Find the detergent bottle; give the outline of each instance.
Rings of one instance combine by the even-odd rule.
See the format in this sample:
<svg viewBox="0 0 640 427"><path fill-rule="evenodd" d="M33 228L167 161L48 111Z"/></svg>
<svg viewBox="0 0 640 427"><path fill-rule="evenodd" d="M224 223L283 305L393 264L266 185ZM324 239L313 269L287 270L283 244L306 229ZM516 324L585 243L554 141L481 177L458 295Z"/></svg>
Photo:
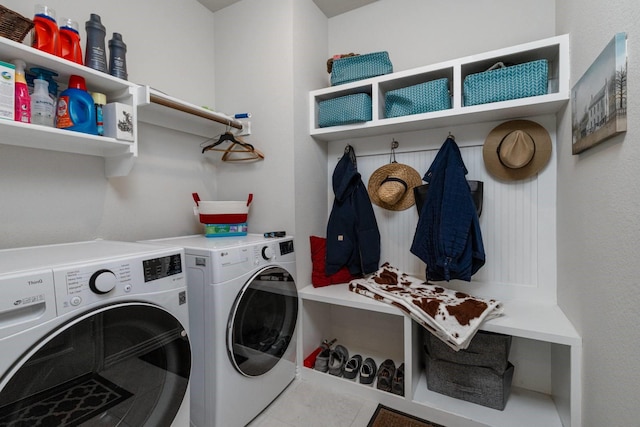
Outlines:
<svg viewBox="0 0 640 427"><path fill-rule="evenodd" d="M126 80L128 76L126 64L126 55L127 47L122 38L122 34L114 32L113 37L108 43L110 51L109 69L109 73L113 76Z"/></svg>
<svg viewBox="0 0 640 427"><path fill-rule="evenodd" d="M106 28L101 22L101 16L92 13L89 20L85 24L86 33L87 35L85 53L85 65L96 70L106 73L108 72L105 44Z"/></svg>
<svg viewBox="0 0 640 427"><path fill-rule="evenodd" d="M31 102L26 79L25 72L26 63L22 59L17 59L12 61L16 68L15 71L15 89L14 108L15 106L14 120L25 123L31 123Z"/></svg>
<svg viewBox="0 0 640 427"><path fill-rule="evenodd" d="M54 55L61 56L61 49L59 37L59 29L56 20L56 15L55 10L47 6L39 4L35 6L34 25L32 32L32 47Z"/></svg>
<svg viewBox="0 0 640 427"><path fill-rule="evenodd" d="M67 18L61 18L61 25L59 30L60 34L61 53L61 57L73 62L83 65L83 59L80 41L79 27L77 22Z"/></svg>
<svg viewBox="0 0 640 427"><path fill-rule="evenodd" d="M58 128L81 132L97 135L96 115L94 103L93 99L86 89L86 84L83 77L72 74L69 78L68 88L61 93L57 101L56 116L56 127Z"/></svg>
<svg viewBox="0 0 640 427"><path fill-rule="evenodd" d="M46 79L46 77L40 72L34 80L34 91L31 97L31 105L32 123L52 127L54 126L55 108L55 103L49 93L49 83Z"/></svg>

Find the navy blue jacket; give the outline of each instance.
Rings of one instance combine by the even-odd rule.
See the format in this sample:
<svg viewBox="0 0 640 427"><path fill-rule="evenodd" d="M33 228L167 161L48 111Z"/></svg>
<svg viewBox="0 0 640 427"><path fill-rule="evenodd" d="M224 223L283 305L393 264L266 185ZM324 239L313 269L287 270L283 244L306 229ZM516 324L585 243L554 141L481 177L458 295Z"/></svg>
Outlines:
<svg viewBox="0 0 640 427"><path fill-rule="evenodd" d="M411 252L426 263L426 275L428 280L444 280L459 279L468 281L485 264L485 256L478 216L466 178L467 171L462 159L458 146L452 138L447 138L423 179L430 187L422 208L411 248Z"/></svg>
<svg viewBox="0 0 640 427"><path fill-rule="evenodd" d="M344 154L337 164L332 177L335 197L331 213L327 225L326 268L326 275L332 275L339 271L343 266L347 266L350 273L354 275L366 274L374 272L379 268L380 248L380 236L374 212L366 189L357 170L355 153L352 146L347 145Z"/></svg>

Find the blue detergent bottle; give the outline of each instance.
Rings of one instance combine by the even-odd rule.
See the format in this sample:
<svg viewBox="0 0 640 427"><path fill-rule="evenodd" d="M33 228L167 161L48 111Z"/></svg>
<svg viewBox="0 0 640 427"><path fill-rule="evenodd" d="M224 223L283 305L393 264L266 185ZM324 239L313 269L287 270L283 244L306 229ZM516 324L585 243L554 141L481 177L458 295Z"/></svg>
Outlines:
<svg viewBox="0 0 640 427"><path fill-rule="evenodd" d="M57 101L56 114L56 127L59 128L96 135L98 134L96 122L96 115L94 102L92 96L87 92L84 78L76 75L70 75L68 88L61 93Z"/></svg>

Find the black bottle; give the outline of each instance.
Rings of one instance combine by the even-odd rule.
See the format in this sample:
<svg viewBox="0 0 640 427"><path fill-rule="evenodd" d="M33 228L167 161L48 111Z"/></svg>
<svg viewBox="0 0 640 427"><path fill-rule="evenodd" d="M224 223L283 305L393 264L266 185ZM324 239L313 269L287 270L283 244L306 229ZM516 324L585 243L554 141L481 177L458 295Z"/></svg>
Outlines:
<svg viewBox="0 0 640 427"><path fill-rule="evenodd" d="M126 80L128 76L126 65L126 52L127 48L125 43L122 41L122 37L120 33L113 32L113 38L109 42L110 55L109 64L109 73L113 76Z"/></svg>
<svg viewBox="0 0 640 427"><path fill-rule="evenodd" d="M85 27L87 36L84 65L102 72L108 73L106 57L105 40L106 31L104 25L102 25L100 16L96 14L90 14L90 20L85 22Z"/></svg>

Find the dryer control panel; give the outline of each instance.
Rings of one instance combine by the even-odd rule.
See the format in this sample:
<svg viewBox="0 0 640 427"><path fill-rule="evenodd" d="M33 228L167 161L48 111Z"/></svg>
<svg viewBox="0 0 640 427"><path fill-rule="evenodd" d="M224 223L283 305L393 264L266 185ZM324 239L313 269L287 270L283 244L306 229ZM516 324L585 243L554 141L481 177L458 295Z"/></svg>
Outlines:
<svg viewBox="0 0 640 427"><path fill-rule="evenodd" d="M213 283L219 283L239 277L253 269L273 264L295 262L295 255L293 245L293 239L289 238L281 238L277 239L268 239L245 246L228 247L212 250L213 276Z"/></svg>

